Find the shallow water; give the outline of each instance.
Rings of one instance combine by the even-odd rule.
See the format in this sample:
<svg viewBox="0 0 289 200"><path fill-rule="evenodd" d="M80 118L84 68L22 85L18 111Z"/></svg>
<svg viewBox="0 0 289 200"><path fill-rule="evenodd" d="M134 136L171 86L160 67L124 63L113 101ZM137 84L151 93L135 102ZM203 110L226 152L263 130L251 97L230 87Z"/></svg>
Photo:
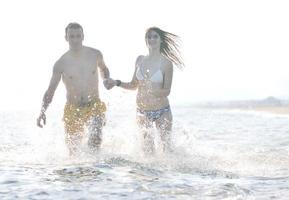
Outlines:
<svg viewBox="0 0 289 200"><path fill-rule="evenodd" d="M107 126L103 129L104 134L102 150L97 156L87 153L85 139L82 147L83 151L78 157L69 157L65 145L60 113L48 113L48 124L44 129L40 129L35 126L36 115L31 112L1 112L0 117L0 199L165 199L288 199L289 193L289 116L233 110L218 110L200 109L187 106L172 106L174 117L174 123L173 138L175 150L170 154L165 154L159 151L152 157L144 156L141 151L141 138L137 131L134 118L134 109L126 112L115 112L109 111L107 115Z"/></svg>

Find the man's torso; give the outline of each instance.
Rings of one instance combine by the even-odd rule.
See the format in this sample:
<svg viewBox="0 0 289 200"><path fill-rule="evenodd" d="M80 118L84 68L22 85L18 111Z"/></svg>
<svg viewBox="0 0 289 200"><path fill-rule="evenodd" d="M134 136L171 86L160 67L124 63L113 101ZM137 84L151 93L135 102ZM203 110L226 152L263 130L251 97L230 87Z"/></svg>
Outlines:
<svg viewBox="0 0 289 200"><path fill-rule="evenodd" d="M83 47L81 51L76 53L70 52L70 51L63 55L60 60L62 72L62 79L67 91L67 103L78 105L84 105L93 100L99 98L98 81L98 72L97 68L98 56L98 51L94 49L86 47Z"/></svg>

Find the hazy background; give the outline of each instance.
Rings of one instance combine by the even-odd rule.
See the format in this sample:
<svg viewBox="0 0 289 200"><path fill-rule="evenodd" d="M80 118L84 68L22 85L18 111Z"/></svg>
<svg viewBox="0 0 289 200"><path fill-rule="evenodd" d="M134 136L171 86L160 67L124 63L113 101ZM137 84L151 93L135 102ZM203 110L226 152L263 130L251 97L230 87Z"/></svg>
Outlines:
<svg viewBox="0 0 289 200"><path fill-rule="evenodd" d="M202 101L249 99L265 98L269 96L275 96L279 98L289 98L289 1L247 0L238 1L228 0L217 1L213 0L192 1L172 0L151 0L135 1L131 0L79 1L68 0L56 1L45 1L29 0L23 1L11 0L1 1L0 6L1 39L0 52L0 88L1 94L0 109L18 109L39 110L44 92L48 86L52 71L52 67L56 60L68 49L68 45L64 38L64 29L69 22L78 22L83 26L85 37L84 44L101 50L112 77L126 81L130 80L134 69L134 62L138 55L147 53L144 38L145 30L151 26L156 26L180 36L183 42L182 50L185 61L186 67L183 71L175 69L172 92L170 98L171 104L184 104ZM127 98L134 102L134 92L117 89L110 91L104 91L102 86L102 97L113 106ZM57 90L53 103L54 106L62 106L65 100L64 88L62 82Z"/></svg>

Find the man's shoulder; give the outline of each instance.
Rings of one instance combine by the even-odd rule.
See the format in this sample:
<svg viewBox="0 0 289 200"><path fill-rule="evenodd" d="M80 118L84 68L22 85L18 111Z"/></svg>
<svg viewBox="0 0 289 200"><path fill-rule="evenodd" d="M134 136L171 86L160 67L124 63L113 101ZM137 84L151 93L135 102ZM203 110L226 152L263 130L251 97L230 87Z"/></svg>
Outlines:
<svg viewBox="0 0 289 200"><path fill-rule="evenodd" d="M69 56L67 51L66 53L65 53L55 62L54 66L55 70L56 68L61 69L66 65L67 62L68 64Z"/></svg>
<svg viewBox="0 0 289 200"><path fill-rule="evenodd" d="M89 53L97 56L102 55L101 51L95 48L84 46L85 50Z"/></svg>
<svg viewBox="0 0 289 200"><path fill-rule="evenodd" d="M61 55L57 61L58 63L58 61L61 62L67 60L69 57L69 51L66 51L62 56Z"/></svg>
<svg viewBox="0 0 289 200"><path fill-rule="evenodd" d="M68 55L67 52L65 53L56 61L55 65L63 65L66 61L68 59Z"/></svg>

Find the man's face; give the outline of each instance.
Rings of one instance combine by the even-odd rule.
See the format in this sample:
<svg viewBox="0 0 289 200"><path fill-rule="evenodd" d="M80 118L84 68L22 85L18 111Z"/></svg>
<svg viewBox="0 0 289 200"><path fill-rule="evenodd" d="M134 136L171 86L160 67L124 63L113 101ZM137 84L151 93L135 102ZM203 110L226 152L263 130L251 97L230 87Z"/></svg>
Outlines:
<svg viewBox="0 0 289 200"><path fill-rule="evenodd" d="M75 29L69 29L67 30L66 39L69 43L70 46L73 47L77 47L82 45L83 38L84 38L82 30L79 28Z"/></svg>

